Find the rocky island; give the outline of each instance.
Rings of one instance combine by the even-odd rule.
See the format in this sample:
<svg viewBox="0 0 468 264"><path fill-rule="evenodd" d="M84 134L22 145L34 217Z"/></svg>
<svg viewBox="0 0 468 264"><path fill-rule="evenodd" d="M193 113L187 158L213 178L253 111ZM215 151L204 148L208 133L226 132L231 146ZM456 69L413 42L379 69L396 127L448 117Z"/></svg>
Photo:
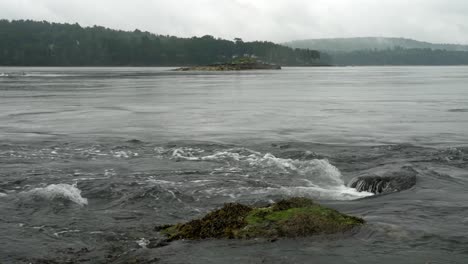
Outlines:
<svg viewBox="0 0 468 264"><path fill-rule="evenodd" d="M341 233L347 231L364 224L364 219L346 215L332 209L324 207L307 198L290 198L292 199L283 200L265 207L253 207L236 203L227 204L222 208L214 211L199 219L193 220L187 223L158 227L155 229L166 236L168 241L180 240L185 239L189 240L212 239L248 239L259 238L276 239L282 237L303 237L315 235L332 234Z"/></svg>
<svg viewBox="0 0 468 264"><path fill-rule="evenodd" d="M245 57L239 58L228 63L221 63L202 66L183 67L181 68L175 69L175 71L232 71L255 70L280 70L281 66L279 65L262 62L252 58Z"/></svg>

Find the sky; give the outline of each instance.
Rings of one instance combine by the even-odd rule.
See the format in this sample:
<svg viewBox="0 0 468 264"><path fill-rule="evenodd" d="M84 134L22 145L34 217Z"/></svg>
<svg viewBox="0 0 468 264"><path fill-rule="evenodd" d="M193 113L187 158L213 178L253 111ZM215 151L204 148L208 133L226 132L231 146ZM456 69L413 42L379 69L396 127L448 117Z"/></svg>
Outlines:
<svg viewBox="0 0 468 264"><path fill-rule="evenodd" d="M284 42L292 40L318 38L353 37L402 37L438 43L447 43L468 44L468 0L165 0L0 0L0 19L21 19L44 20L56 22L78 23L83 26L99 25L116 29L131 30L138 29L158 34L186 37L209 35L229 39L239 37L245 40L267 40L277 42Z"/></svg>

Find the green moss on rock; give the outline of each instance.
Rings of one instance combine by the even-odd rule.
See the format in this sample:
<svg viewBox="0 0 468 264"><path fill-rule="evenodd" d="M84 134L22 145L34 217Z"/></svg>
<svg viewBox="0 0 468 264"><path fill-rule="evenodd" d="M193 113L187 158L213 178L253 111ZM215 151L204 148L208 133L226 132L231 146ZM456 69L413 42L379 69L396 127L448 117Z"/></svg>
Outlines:
<svg viewBox="0 0 468 264"><path fill-rule="evenodd" d="M310 236L320 234L333 234L347 231L365 223L363 219L343 214L335 210L321 206L306 198L290 198L292 199L282 200L267 207L255 208L240 204L234 203L226 204L223 208L213 211L201 219L193 220L184 224L179 224L162 228L161 232L167 236L169 240L177 240L184 239L193 240L213 238L220 239L243 239L256 238L299 237Z"/></svg>
<svg viewBox="0 0 468 264"><path fill-rule="evenodd" d="M178 224L162 230L162 233L168 235L171 240L186 239L191 239L224 238L236 238L236 231L246 226L245 218L252 209L251 207L234 203L230 204L226 204L223 208L210 213L201 219L193 220L185 224Z"/></svg>

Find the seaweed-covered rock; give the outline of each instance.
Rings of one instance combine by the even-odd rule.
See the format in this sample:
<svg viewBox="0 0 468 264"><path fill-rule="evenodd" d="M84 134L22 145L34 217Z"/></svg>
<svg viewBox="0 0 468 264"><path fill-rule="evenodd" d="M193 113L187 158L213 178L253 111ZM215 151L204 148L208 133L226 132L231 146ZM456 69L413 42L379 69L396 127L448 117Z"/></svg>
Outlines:
<svg viewBox="0 0 468 264"><path fill-rule="evenodd" d="M332 209L321 206L306 198L290 198L292 199L283 200L266 207L256 208L236 203L226 204L223 208L211 212L201 219L193 220L188 223L162 227L157 229L167 236L169 240L177 240L184 239L193 240L213 238L218 239L241 239L258 238L299 237L310 236L320 234L333 234L347 231L364 224L364 220L356 217L346 215Z"/></svg>

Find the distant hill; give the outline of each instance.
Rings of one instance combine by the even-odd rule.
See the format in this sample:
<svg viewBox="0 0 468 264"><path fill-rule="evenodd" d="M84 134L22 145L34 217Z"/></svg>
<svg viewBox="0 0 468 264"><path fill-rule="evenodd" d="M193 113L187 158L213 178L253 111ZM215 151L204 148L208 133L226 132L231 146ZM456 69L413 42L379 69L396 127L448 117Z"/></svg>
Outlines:
<svg viewBox="0 0 468 264"><path fill-rule="evenodd" d="M362 66L383 65L468 65L468 45L442 44L436 44L409 39L401 38L386 38L369 37L365 38L348 38L320 39L302 40L289 42L283 44L292 48L305 48L317 50L321 52L321 61L326 64L349 66L348 65Z"/></svg>
<svg viewBox="0 0 468 264"><path fill-rule="evenodd" d="M184 38L154 34L137 30L133 31L119 31L97 26L91 27L82 27L77 24L65 24L22 20L16 21L0 20L0 65L7 66L180 66L201 65L230 62L234 57L243 56L248 56L265 62L287 66L311 66L320 64L320 52L310 50L294 49L270 42L262 41L245 42L238 38L233 41L216 38L208 35L200 37Z"/></svg>
<svg viewBox="0 0 468 264"><path fill-rule="evenodd" d="M302 49L306 48L332 52L348 52L362 50L384 50L397 48L412 49L431 49L436 50L459 51L468 51L468 45L444 44L437 44L409 39L403 38L364 37L363 37L361 38L341 38L319 39L300 40L284 43L284 45L294 48L298 48Z"/></svg>

